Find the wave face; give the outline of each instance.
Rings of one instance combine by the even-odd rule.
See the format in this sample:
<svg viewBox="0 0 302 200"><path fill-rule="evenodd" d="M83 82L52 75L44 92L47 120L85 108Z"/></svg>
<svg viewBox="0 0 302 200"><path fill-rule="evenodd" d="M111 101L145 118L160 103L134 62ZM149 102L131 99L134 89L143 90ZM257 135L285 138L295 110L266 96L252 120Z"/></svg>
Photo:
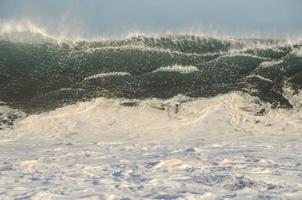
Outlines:
<svg viewBox="0 0 302 200"><path fill-rule="evenodd" d="M302 87L302 45L298 42L291 43L280 40L252 39L221 39L191 35L139 36L135 36L117 40L83 41L60 41L34 33L9 33L0 37L0 99L13 108L17 108L29 113L45 111L59 107L64 104L91 99L97 97L143 99L152 97L166 99L180 94L192 97L210 97L234 91L241 91L257 97L262 101L271 103L276 107L284 107L289 108L293 106L284 94L284 86L290 86L297 93ZM26 38L24 41L19 38Z"/></svg>

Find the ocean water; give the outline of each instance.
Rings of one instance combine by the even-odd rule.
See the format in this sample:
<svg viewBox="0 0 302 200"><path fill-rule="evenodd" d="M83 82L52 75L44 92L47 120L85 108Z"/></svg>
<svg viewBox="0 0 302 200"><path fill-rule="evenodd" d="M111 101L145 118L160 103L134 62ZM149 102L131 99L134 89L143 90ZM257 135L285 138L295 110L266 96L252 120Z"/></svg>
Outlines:
<svg viewBox="0 0 302 200"><path fill-rule="evenodd" d="M302 124L302 42L297 39L279 39L215 37L192 34L148 34L132 35L117 39L79 40L57 39L41 32L20 30L0 33L0 199L300 199L302 195L302 152L301 148Z"/></svg>

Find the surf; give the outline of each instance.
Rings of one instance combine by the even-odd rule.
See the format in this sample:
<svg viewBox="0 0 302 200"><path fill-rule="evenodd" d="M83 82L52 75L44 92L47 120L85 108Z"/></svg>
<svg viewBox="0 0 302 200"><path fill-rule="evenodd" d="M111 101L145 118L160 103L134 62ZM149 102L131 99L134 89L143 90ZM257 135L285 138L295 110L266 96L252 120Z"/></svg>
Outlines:
<svg viewBox="0 0 302 200"><path fill-rule="evenodd" d="M183 95L193 98L209 98L232 92L243 92L255 97L264 103L270 103L274 107L292 109L294 106L286 96L283 88L290 88L295 94L299 93L302 87L302 69L301 44L299 40L289 42L279 39L231 38L217 38L208 36L171 34L165 35L138 35L117 39L93 40L59 40L49 36L41 31L27 32L22 29L18 32L14 32L7 28L8 31L2 31L0 39L0 98L6 105L30 114L48 111L70 104L82 101L89 101L98 97L112 98L141 99L155 98L168 99L178 95ZM21 38L28 38L25 40L18 40Z"/></svg>
<svg viewBox="0 0 302 200"><path fill-rule="evenodd" d="M117 142L136 143L157 141L168 141L170 142L185 141L189 142L198 138L206 138L214 140L218 140L224 137L234 136L239 133L241 137L255 135L260 137L264 136L288 134L293 136L299 134L301 129L301 106L291 110L278 108L273 109L269 103L260 105L248 94L238 93L234 92L212 98L192 98L181 95L166 100L155 98L141 100L117 99L110 99L102 97L85 102L80 102L50 111L25 117L17 123L13 130L4 130L1 135L2 139L15 141L40 142L53 142L92 143L100 141L105 142ZM301 103L302 95L292 97L292 102L296 101Z"/></svg>

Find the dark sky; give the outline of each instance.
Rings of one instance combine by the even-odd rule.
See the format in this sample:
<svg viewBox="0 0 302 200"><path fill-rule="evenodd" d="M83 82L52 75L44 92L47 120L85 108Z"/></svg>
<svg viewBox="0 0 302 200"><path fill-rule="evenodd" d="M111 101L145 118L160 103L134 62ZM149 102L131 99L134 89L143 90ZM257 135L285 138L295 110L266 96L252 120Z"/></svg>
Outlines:
<svg viewBox="0 0 302 200"><path fill-rule="evenodd" d="M44 28L49 32L53 34L66 34L70 36L80 35L86 37L104 35L121 35L130 32L165 32L169 31L173 32L178 31L183 32L192 31L211 32L216 31L231 34L243 34L247 33L256 34L263 34L284 35L302 33L302 0L0 0L0 21L5 22L9 21L18 22L30 21L35 24Z"/></svg>

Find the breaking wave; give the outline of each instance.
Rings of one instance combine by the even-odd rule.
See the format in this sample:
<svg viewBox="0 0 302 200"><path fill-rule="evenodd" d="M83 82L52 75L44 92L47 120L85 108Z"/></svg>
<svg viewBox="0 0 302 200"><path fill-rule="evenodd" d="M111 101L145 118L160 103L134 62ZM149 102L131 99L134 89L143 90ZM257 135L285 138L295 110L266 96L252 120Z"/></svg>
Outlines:
<svg viewBox="0 0 302 200"><path fill-rule="evenodd" d="M28 116L24 119L19 121L13 131L4 131L1 135L3 140L20 140L70 142L93 142L100 141L105 142L122 141L141 142L163 140L163 141L182 140L194 140L203 136L208 137L219 138L225 135L239 134L244 135L280 135L284 134L295 135L300 134L302 126L301 120L302 114L297 108L289 111L285 109L272 109L270 104L257 104L249 94L229 93L224 95L220 95L213 98L191 98L186 96L178 95L170 99L165 100L156 98L140 100L97 98L88 102L79 102L75 104L59 108L53 111ZM298 101L302 101L302 95L294 97Z"/></svg>
<svg viewBox="0 0 302 200"><path fill-rule="evenodd" d="M290 88L293 94L298 94L302 87L302 68L301 43L274 39L228 39L191 35L173 35L153 36L139 35L113 40L100 40L96 41L86 40L73 41L69 40L58 40L39 33L21 31L19 32L1 32L0 41L0 101L13 108L19 109L27 113L33 113L51 110L64 105L92 99L96 97L140 99L155 98L168 99L180 94L193 98L204 97L210 97L235 91L246 93L256 97L262 102L269 102L275 107L291 108L294 106L285 94L285 88ZM27 38L21 41L20 38Z"/></svg>

